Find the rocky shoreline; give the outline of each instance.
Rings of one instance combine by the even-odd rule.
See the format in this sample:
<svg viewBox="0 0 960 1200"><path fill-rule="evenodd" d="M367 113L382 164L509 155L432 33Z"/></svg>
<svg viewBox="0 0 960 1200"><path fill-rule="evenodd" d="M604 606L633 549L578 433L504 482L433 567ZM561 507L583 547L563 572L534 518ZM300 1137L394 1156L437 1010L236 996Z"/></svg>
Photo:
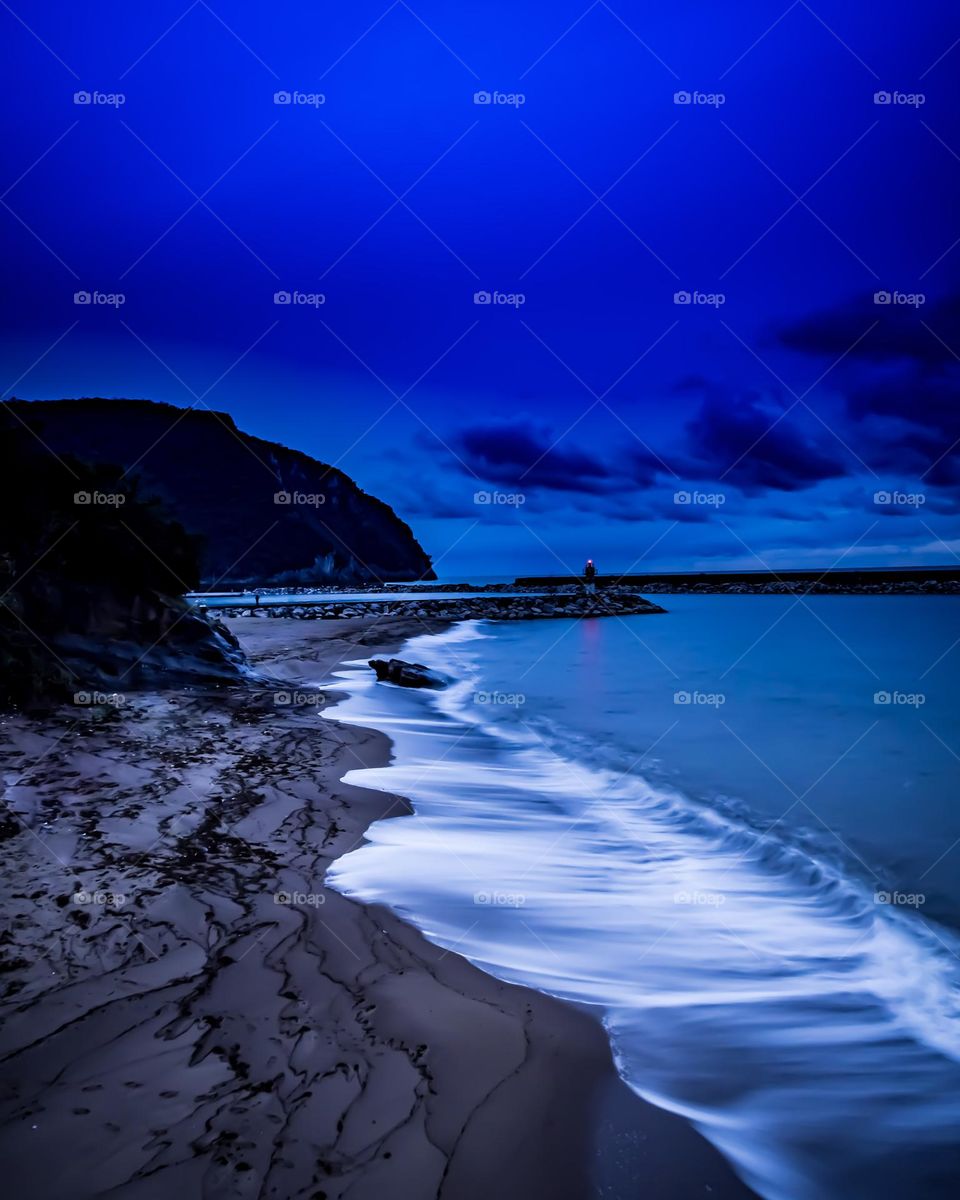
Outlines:
<svg viewBox="0 0 960 1200"><path fill-rule="evenodd" d="M270 604L269 599L259 607L216 609L217 614L226 618L245 617L279 617L311 620L379 616L398 618L457 620L471 619L516 620L582 617L627 616L666 612L661 606L633 593L608 592L590 595L581 592L522 596L498 596L485 593L479 595L467 593L455 600L431 600L428 595L416 600L391 600L388 595L359 602L338 602L332 597L329 602L304 604Z"/></svg>
<svg viewBox="0 0 960 1200"><path fill-rule="evenodd" d="M735 582L720 584L707 582L682 585L667 583L652 583L644 585L646 591L658 594L806 595L960 595L960 581L931 579L913 582L846 584L842 582L812 582L787 580L758 583Z"/></svg>

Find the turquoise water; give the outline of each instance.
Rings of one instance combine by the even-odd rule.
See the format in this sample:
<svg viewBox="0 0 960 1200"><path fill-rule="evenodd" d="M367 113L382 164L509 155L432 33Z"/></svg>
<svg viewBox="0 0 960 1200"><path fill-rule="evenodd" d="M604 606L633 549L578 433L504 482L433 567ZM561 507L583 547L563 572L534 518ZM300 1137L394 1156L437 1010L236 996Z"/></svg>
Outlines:
<svg viewBox="0 0 960 1200"><path fill-rule="evenodd" d="M934 597L845 597L669 596L667 615L597 620L462 625L442 637L416 639L403 652L454 674L457 685L431 695L370 683L368 670L347 671L352 696L335 715L384 727L395 742L396 762L384 770L351 772L351 781L407 794L417 815L375 824L366 844L334 865L331 882L349 893L390 904L435 938L501 976L596 1006L608 1029L622 1075L641 1095L692 1120L761 1194L779 1200L954 1194L960 1166L960 803L960 713L955 682L960 600Z"/></svg>
<svg viewBox="0 0 960 1200"><path fill-rule="evenodd" d="M856 859L869 877L906 892L924 892L926 913L960 924L960 848L936 862L960 836L960 646L960 600L949 597L819 597L797 604L793 598L773 596L668 596L666 617L564 623L563 631L542 625L492 627L483 649L483 676L490 691L522 692L525 704L488 704L488 715L505 726L549 729L548 721L590 740L593 751L624 769L642 754L638 768L651 779L676 786L693 797L739 803L754 819L783 821L793 832L806 832L836 856ZM700 703L676 704L677 693L699 694ZM876 703L877 693L889 693L891 703Z"/></svg>

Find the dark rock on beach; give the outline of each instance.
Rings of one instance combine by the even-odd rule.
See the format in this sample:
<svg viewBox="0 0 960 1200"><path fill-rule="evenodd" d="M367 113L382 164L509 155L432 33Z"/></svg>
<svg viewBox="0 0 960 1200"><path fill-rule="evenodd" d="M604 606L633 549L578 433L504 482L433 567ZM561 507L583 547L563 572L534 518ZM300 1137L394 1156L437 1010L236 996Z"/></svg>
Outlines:
<svg viewBox="0 0 960 1200"><path fill-rule="evenodd" d="M388 682L404 687L440 689L446 687L448 681L438 673L422 664L410 663L400 659L392 658L388 660L378 659L369 659L369 666L375 671L379 681Z"/></svg>

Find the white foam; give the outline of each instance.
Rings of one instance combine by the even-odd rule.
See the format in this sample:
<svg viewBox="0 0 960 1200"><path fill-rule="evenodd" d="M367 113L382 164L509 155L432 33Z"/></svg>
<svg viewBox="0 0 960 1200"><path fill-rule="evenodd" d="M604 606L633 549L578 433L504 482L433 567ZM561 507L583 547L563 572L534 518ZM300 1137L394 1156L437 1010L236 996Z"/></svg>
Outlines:
<svg viewBox="0 0 960 1200"><path fill-rule="evenodd" d="M960 1112L960 942L952 933L905 911L875 903L871 890L842 866L789 841L630 775L565 758L542 728L505 731L466 701L481 678L477 659L466 652L484 631L474 623L433 640L415 639L403 655L447 667L455 648L462 684L435 695L377 688L363 675L350 678L351 697L334 715L391 729L397 758L390 768L350 772L349 781L409 796L417 815L375 824L364 846L334 864L328 879L346 893L389 904L430 931L430 936L504 978L602 1007L623 1077L643 1096L694 1121L760 1193L778 1200L906 1194L918 1181L957 1166L956 1128Z"/></svg>

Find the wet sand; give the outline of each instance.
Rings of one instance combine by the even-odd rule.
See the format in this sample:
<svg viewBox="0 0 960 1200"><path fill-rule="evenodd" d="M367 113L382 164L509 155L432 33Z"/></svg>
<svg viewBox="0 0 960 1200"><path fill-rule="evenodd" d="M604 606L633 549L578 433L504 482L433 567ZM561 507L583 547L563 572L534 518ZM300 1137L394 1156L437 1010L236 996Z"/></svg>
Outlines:
<svg viewBox="0 0 960 1200"><path fill-rule="evenodd" d="M604 1031L592 1015L530 990L498 982L379 907L363 906L323 886L328 864L358 845L372 820L409 811L404 800L339 782L347 770L389 761L388 739L318 715L333 694L320 688L339 661L392 651L424 623L361 619L321 622L245 618L230 623L259 671L278 683L132 694L117 708L70 707L44 718L6 717L0 726L6 809L0 816L0 1019L0 1150L6 1194L44 1200L258 1197L546 1200L645 1196L665 1200L750 1196L715 1151L684 1122L640 1101L617 1077Z"/></svg>

